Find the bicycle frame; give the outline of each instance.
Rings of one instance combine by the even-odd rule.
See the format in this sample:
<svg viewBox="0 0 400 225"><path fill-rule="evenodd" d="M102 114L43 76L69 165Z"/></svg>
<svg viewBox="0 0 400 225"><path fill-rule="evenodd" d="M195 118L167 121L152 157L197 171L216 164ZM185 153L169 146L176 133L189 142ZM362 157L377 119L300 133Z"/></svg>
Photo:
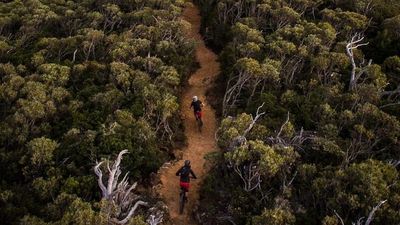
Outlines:
<svg viewBox="0 0 400 225"><path fill-rule="evenodd" d="M187 200L186 192L190 191L184 187L181 186L180 188L179 197L179 213L182 214L183 212L185 203ZM193 178L192 176L189 177Z"/></svg>
<svg viewBox="0 0 400 225"><path fill-rule="evenodd" d="M179 213L182 214L183 212L184 207L186 199L186 192L189 191L184 188L182 186L181 188L179 200Z"/></svg>
<svg viewBox="0 0 400 225"><path fill-rule="evenodd" d="M195 112L196 122L197 122L199 131L201 132L201 129L203 125L202 116L201 112Z"/></svg>

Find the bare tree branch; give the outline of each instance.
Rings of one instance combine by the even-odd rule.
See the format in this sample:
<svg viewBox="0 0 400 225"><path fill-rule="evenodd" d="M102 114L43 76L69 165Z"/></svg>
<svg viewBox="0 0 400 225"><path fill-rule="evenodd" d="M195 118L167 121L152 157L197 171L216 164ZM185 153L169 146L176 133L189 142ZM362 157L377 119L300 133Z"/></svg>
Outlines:
<svg viewBox="0 0 400 225"><path fill-rule="evenodd" d="M290 113L288 111L287 116L287 118L283 125L281 127L276 137L279 138L281 134L281 133L283 130L283 129L289 121L290 117Z"/></svg>
<svg viewBox="0 0 400 225"><path fill-rule="evenodd" d="M377 205L373 208L369 214L369 215L366 222L365 221L365 225L369 225L372 221L375 213L383 204L387 202L387 200L384 200L380 202L379 201L378 205Z"/></svg>
<svg viewBox="0 0 400 225"><path fill-rule="evenodd" d="M75 49L74 54L73 52L73 57L72 62L74 63L76 58L76 54L78 50L79 49Z"/></svg>
<svg viewBox="0 0 400 225"><path fill-rule="evenodd" d="M353 90L355 87L359 78L364 71L362 70L357 76L356 72L358 68L355 61L353 50L358 48L362 46L368 45L370 43L362 43L365 37L360 34L361 33L357 33L353 35L351 39L346 45L346 52L351 62L352 68L349 86L349 90Z"/></svg>
<svg viewBox="0 0 400 225"><path fill-rule="evenodd" d="M244 189L247 193L248 192L252 191L257 188L260 188L261 180L261 175L259 171L259 167L256 165L254 165L254 162L251 162L247 165L236 165L234 166L234 170L239 176L242 180L244 184Z"/></svg>
<svg viewBox="0 0 400 225"><path fill-rule="evenodd" d="M392 159L393 160L389 160L388 163L394 167L396 167L400 165L400 160L396 160Z"/></svg>
<svg viewBox="0 0 400 225"><path fill-rule="evenodd" d="M288 186L290 186L293 182L295 178L297 175L298 171L296 170L292 178L287 185Z"/></svg>
<svg viewBox="0 0 400 225"><path fill-rule="evenodd" d="M163 215L162 214L160 215L150 215L149 219L146 221L151 225L157 225L161 223L162 223L163 219Z"/></svg>
<svg viewBox="0 0 400 225"><path fill-rule="evenodd" d="M247 135L252 129L260 117L266 113L264 112L260 113L260 109L264 106L264 103L258 107L256 113L255 117L251 116L252 121L251 122L243 133L243 134L238 136L232 140L228 148L228 151L232 151L233 150L237 147L242 145L246 143L247 141L246 137Z"/></svg>
<svg viewBox="0 0 400 225"><path fill-rule="evenodd" d="M374 207L373 208L369 214L367 219L365 223L363 223L364 217L362 217L358 218L357 222L355 224L353 221L352 225L370 225L371 221L372 222L374 215L379 208L385 203L388 201L386 200L382 200L384 201L381 201ZM345 225L343 220L339 214L334 210L335 215L338 217L342 225Z"/></svg>
<svg viewBox="0 0 400 225"><path fill-rule="evenodd" d="M387 91L383 91L381 94L381 96L388 96L389 100L392 96L396 95L400 95L400 86L399 84L395 90Z"/></svg>
<svg viewBox="0 0 400 225"><path fill-rule="evenodd" d="M109 173L108 181L107 184L107 189L103 183L102 177L102 173L99 167L104 162L97 163L97 164L94 168L95 173L98 177L98 183L102 191L102 197L106 199L110 199L114 190L116 187L118 182L118 178L121 173L119 164L120 165L122 157L124 154L128 153L128 150L124 149L126 150L121 151L118 156L112 167L112 170L109 166L109 162L107 162L107 169Z"/></svg>
<svg viewBox="0 0 400 225"><path fill-rule="evenodd" d="M129 220L132 217L139 206L148 206L148 203L147 203L143 201L139 201L137 202L136 202L134 206L131 209L127 215L124 219L120 220L113 218L113 222L117 223L118 224L126 224Z"/></svg>
<svg viewBox="0 0 400 225"><path fill-rule="evenodd" d="M337 210L334 210L334 212L337 217L340 221L342 225L345 225L343 220L341 216L335 211Z"/></svg>
<svg viewBox="0 0 400 225"><path fill-rule="evenodd" d="M400 105L400 102L396 102L398 103L391 103L383 105L379 107L380 109L392 106Z"/></svg>
<svg viewBox="0 0 400 225"><path fill-rule="evenodd" d="M113 163L112 167L109 166L109 161L107 161L106 172L108 172L108 178L106 186L103 182L103 173L100 167L104 162L97 163L93 170L98 177L98 183L100 188L102 192L102 198L106 200L110 206L106 208L107 214L112 221L117 224L126 224L132 217L139 206L147 206L149 203L142 201L136 201L136 199L131 192L137 185L136 181L134 184L130 185L128 181L128 173L126 173L122 180L119 182L119 177L121 174L120 164L124 154L128 153L128 150L124 149L118 154L117 158ZM116 211L111 209L116 208Z"/></svg>
<svg viewBox="0 0 400 225"><path fill-rule="evenodd" d="M289 112L288 112L286 121L282 124L276 136L271 136L266 138L266 141L271 144L275 145L286 146L284 147L292 146L298 149L303 150L302 145L306 140L314 139L315 137L315 133L317 132L311 131L305 131L302 127L300 131L296 132L294 136L292 137L281 137L281 135L285 126L289 123L290 117L290 116Z"/></svg>
<svg viewBox="0 0 400 225"><path fill-rule="evenodd" d="M99 162L101 163L96 163L96 167L95 165L94 170L95 173L98 177L98 184L102 192L102 196L104 197L107 196L107 190L104 184L103 183L102 179L103 175L102 172L99 167L101 166L103 162Z"/></svg>
<svg viewBox="0 0 400 225"><path fill-rule="evenodd" d="M243 136L246 137L247 135L251 130L254 126L257 121L261 116L265 114L265 112L260 113L260 109L264 106L265 103L261 103L263 104L257 108L256 115L254 119L252 119L252 121L248 127L244 132Z"/></svg>

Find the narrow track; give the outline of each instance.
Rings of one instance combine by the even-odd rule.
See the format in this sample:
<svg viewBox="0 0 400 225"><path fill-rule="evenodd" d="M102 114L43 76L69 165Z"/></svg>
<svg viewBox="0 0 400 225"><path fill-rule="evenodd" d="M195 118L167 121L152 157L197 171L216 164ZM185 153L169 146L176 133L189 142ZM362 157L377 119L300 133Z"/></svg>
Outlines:
<svg viewBox="0 0 400 225"><path fill-rule="evenodd" d="M172 224L177 225L183 225L196 224L191 219L191 210L198 200L199 194L199 188L207 172L204 156L208 153L215 151L217 147L214 136L216 129L216 119L214 111L207 102L205 95L207 90L220 72L220 66L217 60L217 55L207 48L202 37L199 33L201 19L198 8L193 5L189 5L184 9L183 18L191 24L191 28L186 35L197 42L196 49L196 59L201 67L195 73L191 75L188 86L184 92L182 97L181 108L181 113L184 119L185 131L188 145L183 151L183 159L171 165L160 170L161 186L159 192L162 197L169 208ZM191 186L188 197L189 201L185 208L184 214L180 216L178 208L179 202L179 179L175 175L176 171L181 167L185 159L191 160L192 164L192 168L199 179L191 181ZM193 96L197 95L205 104L203 111L203 117L204 125L201 133L198 131L193 112L189 107Z"/></svg>

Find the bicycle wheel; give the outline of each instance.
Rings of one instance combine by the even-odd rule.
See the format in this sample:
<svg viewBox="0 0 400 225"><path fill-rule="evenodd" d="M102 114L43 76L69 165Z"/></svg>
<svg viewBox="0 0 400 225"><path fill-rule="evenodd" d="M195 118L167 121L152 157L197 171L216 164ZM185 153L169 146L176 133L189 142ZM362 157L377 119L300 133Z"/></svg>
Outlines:
<svg viewBox="0 0 400 225"><path fill-rule="evenodd" d="M185 191L183 190L182 189L180 193L179 206L179 213L182 214L183 212L185 201Z"/></svg>
<svg viewBox="0 0 400 225"><path fill-rule="evenodd" d="M201 133L202 130L203 123L200 117L197 121L198 129Z"/></svg>

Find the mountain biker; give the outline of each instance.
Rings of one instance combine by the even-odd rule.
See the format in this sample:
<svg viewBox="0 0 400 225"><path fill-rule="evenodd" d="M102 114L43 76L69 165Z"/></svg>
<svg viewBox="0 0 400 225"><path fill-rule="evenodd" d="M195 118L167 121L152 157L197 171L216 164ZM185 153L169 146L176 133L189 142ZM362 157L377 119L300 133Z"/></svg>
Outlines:
<svg viewBox="0 0 400 225"><path fill-rule="evenodd" d="M193 96L192 102L190 106L191 109L193 107L195 118L196 116L196 120L201 119L202 115L202 108L204 105L198 98L197 96Z"/></svg>
<svg viewBox="0 0 400 225"><path fill-rule="evenodd" d="M185 160L184 165L176 172L176 176L180 176L180 187L184 189L186 193L187 192L188 192L190 185L190 176L191 174L194 179L198 179L197 178L192 169L191 170L190 160Z"/></svg>

